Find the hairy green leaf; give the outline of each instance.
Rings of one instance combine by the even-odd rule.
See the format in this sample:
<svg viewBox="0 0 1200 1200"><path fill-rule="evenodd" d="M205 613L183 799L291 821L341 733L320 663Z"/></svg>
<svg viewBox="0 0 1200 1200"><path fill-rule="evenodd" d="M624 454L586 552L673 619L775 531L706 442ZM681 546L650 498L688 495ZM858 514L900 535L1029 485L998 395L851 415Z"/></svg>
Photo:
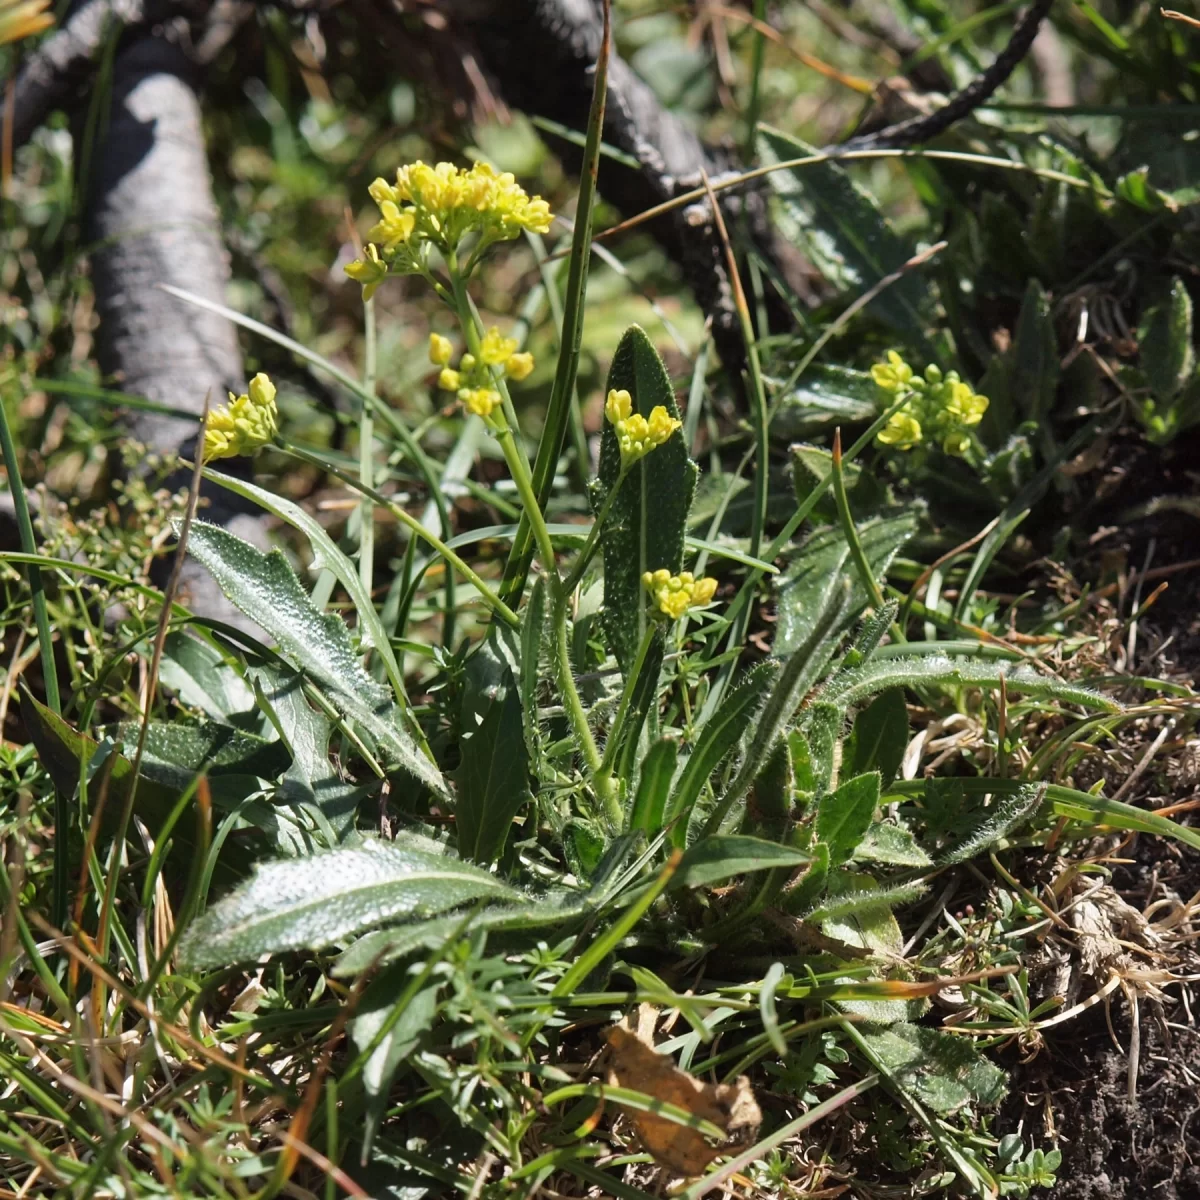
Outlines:
<svg viewBox="0 0 1200 1200"><path fill-rule="evenodd" d="M191 526L188 550L211 572L228 599L276 640L281 656L311 677L334 707L370 737L385 757L440 795L447 795L446 781L403 726L404 714L389 691L366 674L352 646L346 624L336 615L319 613L279 550L265 554L220 527L198 521Z"/></svg>
<svg viewBox="0 0 1200 1200"><path fill-rule="evenodd" d="M286 802L314 809L328 824L333 833L333 842L344 840L353 831L358 805L368 790L343 779L329 760L329 743L334 725L325 715L312 707L304 696L302 675L287 668L273 665L253 671L260 701L292 752L293 760L284 777L279 797Z"/></svg>
<svg viewBox="0 0 1200 1200"><path fill-rule="evenodd" d="M871 660L860 667L841 672L831 681L822 694L822 699L848 708L888 688L910 686L977 687L999 687L1002 677L1009 694L1018 693L1110 712L1121 711L1119 704L1091 689L1052 677L1037 674L1028 668L1013 668L1006 663L964 658L951 659L932 656L913 656Z"/></svg>
<svg viewBox="0 0 1200 1200"><path fill-rule="evenodd" d="M604 568L604 628L621 669L628 670L649 619L642 577L645 572L664 568L675 574L682 569L685 528L699 469L688 457L681 433L677 431L668 441L635 464L622 483L601 532ZM633 325L622 336L610 368L606 388L629 391L634 411L648 418L653 408L662 405L674 419L679 416L670 379L653 343L639 326ZM621 475L620 453L614 429L606 420L603 427L598 476L592 499L597 512Z"/></svg>
<svg viewBox="0 0 1200 1200"><path fill-rule="evenodd" d="M904 827L884 820L871 825L851 857L851 862L871 862L899 867L922 868L932 865L932 860L916 841L911 831Z"/></svg>
<svg viewBox="0 0 1200 1200"><path fill-rule="evenodd" d="M1003 1100L1006 1089L1005 1071L984 1059L968 1038L944 1033L938 1030L902 1022L881 1030L862 1030L862 1036L899 1085L911 1089L921 1102L943 1117L948 1117L969 1104L991 1107Z"/></svg>
<svg viewBox="0 0 1200 1200"><path fill-rule="evenodd" d="M808 852L762 839L741 835L721 835L701 839L689 847L671 880L668 889L693 888L711 885L752 872L808 864L812 857Z"/></svg>
<svg viewBox="0 0 1200 1200"><path fill-rule="evenodd" d="M185 933L179 945L180 959L191 969L229 965L288 950L316 949L340 943L357 933L396 919L429 917L480 898L515 901L518 894L496 877L475 866L399 841L389 843L369 840L305 857L279 860L259 865L250 879L205 912Z"/></svg>
<svg viewBox="0 0 1200 1200"><path fill-rule="evenodd" d="M1045 795L1045 787L1030 782L1018 790L995 798L991 806L975 814L970 828L964 830L956 841L939 855L939 861L944 864L965 862L981 854L1033 816L1041 806Z"/></svg>
<svg viewBox="0 0 1200 1200"><path fill-rule="evenodd" d="M528 772L529 766L520 695L510 664L499 650L500 626L494 625L490 635L468 664L462 711L461 763L455 775L457 790L455 813L460 853L485 865L498 859L511 830L514 819L531 799Z"/></svg>
<svg viewBox="0 0 1200 1200"><path fill-rule="evenodd" d="M642 763L638 785L630 815L628 828L630 832L642 832L648 837L654 837L662 827L668 798L677 763L678 745L674 739L664 738L652 744Z"/></svg>
<svg viewBox="0 0 1200 1200"><path fill-rule="evenodd" d="M773 650L783 657L800 647L832 603L841 603L840 594L846 580L850 582L851 596L834 632L839 633L850 627L867 606L869 600L852 562L850 550L840 529L828 526L811 534L778 581L779 621ZM867 520L858 527L860 541L873 575L882 579L900 547L916 532L917 520L913 513Z"/></svg>
<svg viewBox="0 0 1200 1200"><path fill-rule="evenodd" d="M254 697L241 676L227 661L224 653L206 642L181 630L174 629L165 638L159 681L175 692L183 704L203 710L209 717L226 722L235 714L246 712L254 707Z"/></svg>
<svg viewBox="0 0 1200 1200"><path fill-rule="evenodd" d="M805 370L795 387L775 399L779 409L771 423L772 437L794 440L828 431L838 425L844 426L870 422L879 412L879 391L869 373L840 366L814 363Z"/></svg>
<svg viewBox="0 0 1200 1200"><path fill-rule="evenodd" d="M1139 362L1156 399L1168 405L1192 376L1195 368L1195 356L1193 346L1193 310L1191 298L1182 280L1173 277L1165 297L1146 311L1139 326Z"/></svg>
<svg viewBox="0 0 1200 1200"><path fill-rule="evenodd" d="M884 788L891 783L898 773L908 741L908 716L902 688L894 688L883 692L855 717L851 733L843 748L842 769L847 776L854 776L870 770L878 771Z"/></svg>
<svg viewBox="0 0 1200 1200"><path fill-rule="evenodd" d="M821 796L817 810L816 833L819 840L829 846L831 867L837 867L849 859L865 834L873 818L879 803L880 789L880 775L876 770L849 779L834 791Z"/></svg>
<svg viewBox="0 0 1200 1200"><path fill-rule="evenodd" d="M671 838L673 845L682 846L686 843L688 820L706 782L714 769L737 745L748 729L779 674L779 664L768 662L755 667L730 691L717 711L706 721L674 787L665 817L665 823L673 823Z"/></svg>
<svg viewBox="0 0 1200 1200"><path fill-rule="evenodd" d="M767 179L779 201L777 213L780 230L786 238L805 252L831 283L843 290L861 294L904 266L913 252L891 227L873 197L850 177L842 165L830 160L771 172ZM921 274L910 271L872 300L868 309L914 343L920 344L926 335L924 313L932 302ZM760 126L758 141L759 155L765 165L806 157L817 153L810 145L770 127Z"/></svg>

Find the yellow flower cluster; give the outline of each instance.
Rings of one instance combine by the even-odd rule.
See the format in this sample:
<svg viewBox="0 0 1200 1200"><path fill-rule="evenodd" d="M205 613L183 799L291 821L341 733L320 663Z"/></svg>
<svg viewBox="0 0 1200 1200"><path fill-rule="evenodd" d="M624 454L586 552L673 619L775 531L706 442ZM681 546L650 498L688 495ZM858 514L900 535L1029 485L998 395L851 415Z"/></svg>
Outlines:
<svg viewBox="0 0 1200 1200"><path fill-rule="evenodd" d="M364 257L345 268L348 275L362 284L366 300L388 273L407 274L423 270L425 248L431 244L446 255L455 253L466 236L476 234L475 258L492 243L518 237L522 231L547 233L552 219L548 203L539 196L530 197L510 173L499 173L483 162L463 170L446 161L432 166L420 161L397 169L395 185L377 177L368 190L380 209L381 219L370 231Z"/></svg>
<svg viewBox="0 0 1200 1200"><path fill-rule="evenodd" d="M681 426L682 422L670 416L666 408L660 405L653 408L648 419L640 414L632 412L632 398L628 390L609 390L605 406L605 413L616 434L623 468L627 468L657 447L665 443Z"/></svg>
<svg viewBox="0 0 1200 1200"><path fill-rule="evenodd" d="M672 620L678 620L689 608L707 605L712 600L717 588L717 581L709 576L696 580L689 571L674 575L665 569L660 569L653 572L646 572L642 578L643 585L650 594L660 614Z"/></svg>
<svg viewBox="0 0 1200 1200"><path fill-rule="evenodd" d="M258 373L250 382L247 393L237 396L229 392L229 403L210 411L206 425L201 460L207 461L250 454L273 440L278 428L278 416L275 398L276 388L265 373Z"/></svg>
<svg viewBox="0 0 1200 1200"><path fill-rule="evenodd" d="M932 363L921 376L894 350L888 352L887 361L873 365L871 374L876 385L895 399L909 393L910 401L891 416L877 436L878 443L901 450L910 450L923 441L928 433L939 440L945 453L958 456L966 454L974 442L969 430L979 424L989 405L988 398L977 393L953 371L944 373Z"/></svg>
<svg viewBox="0 0 1200 1200"><path fill-rule="evenodd" d="M532 353L517 351L517 340L503 336L498 328L490 327L481 341L478 356L468 353L464 354L455 368L450 365L454 349L450 340L436 333L430 334L429 357L432 364L441 367L437 385L442 390L455 392L458 399L467 410L487 420L502 403L502 397L495 385L498 370L513 381L521 381L528 377L535 365Z"/></svg>

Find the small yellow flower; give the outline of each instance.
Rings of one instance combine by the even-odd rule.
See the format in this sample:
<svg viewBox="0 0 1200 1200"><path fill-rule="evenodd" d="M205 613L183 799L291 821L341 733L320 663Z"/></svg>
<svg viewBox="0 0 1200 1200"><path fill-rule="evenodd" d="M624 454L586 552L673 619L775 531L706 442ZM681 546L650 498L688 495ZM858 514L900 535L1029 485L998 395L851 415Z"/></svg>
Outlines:
<svg viewBox="0 0 1200 1200"><path fill-rule="evenodd" d="M383 200L379 206L383 218L368 232L368 238L373 242L377 241L383 244L385 251L391 251L403 243L407 243L414 230L415 218L411 210L402 210L390 200Z"/></svg>
<svg viewBox="0 0 1200 1200"><path fill-rule="evenodd" d="M453 346L449 339L436 333L431 333L429 339L429 346L428 355L431 363L438 366L446 366L450 361L453 351Z"/></svg>
<svg viewBox="0 0 1200 1200"><path fill-rule="evenodd" d="M278 418L275 387L265 374L259 372L250 382L247 393L237 396L230 392L228 404L220 406L210 412L207 420L202 451L202 461L247 455L272 441L278 429Z"/></svg>
<svg viewBox="0 0 1200 1200"><path fill-rule="evenodd" d="M896 351L892 350L887 353L887 363L878 363L872 366L871 373L874 382L882 389L890 391L900 391L910 386L914 373L912 368Z"/></svg>
<svg viewBox="0 0 1200 1200"><path fill-rule="evenodd" d="M900 450L909 450L921 442L922 436L922 428L916 417L906 410L902 410L893 414L885 426L877 436L877 441L883 445L892 446Z"/></svg>
<svg viewBox="0 0 1200 1200"><path fill-rule="evenodd" d="M651 412L649 419L632 411L632 399L628 391L614 389L609 391L605 407L606 417L613 426L621 456L622 467L626 469L657 447L663 444L682 426L682 422L670 415L664 406L656 406Z"/></svg>
<svg viewBox="0 0 1200 1200"><path fill-rule="evenodd" d="M662 568L652 572L645 572L642 578L643 586L650 594L659 614L673 620L680 619L689 608L702 606L711 602L716 592L717 581L709 576L696 580L689 571L674 575Z"/></svg>
<svg viewBox="0 0 1200 1200"><path fill-rule="evenodd" d="M461 383L461 377L460 372L449 367L443 367L439 374L438 381L438 387L443 390L456 392L460 389Z"/></svg>
<svg viewBox="0 0 1200 1200"><path fill-rule="evenodd" d="M481 343L479 357L486 366L503 366L511 357L517 349L517 343L516 339L504 337L498 328L492 327L487 330Z"/></svg>
<svg viewBox="0 0 1200 1200"><path fill-rule="evenodd" d="M487 420L492 416L493 411L501 405L502 398L499 392L491 388L481 387L472 389L466 388L460 389L458 393L458 399L468 411Z"/></svg>
<svg viewBox="0 0 1200 1200"><path fill-rule="evenodd" d="M533 370L535 364L533 354L526 352L517 352L510 355L505 365L505 372L510 379L519 382L527 378Z"/></svg>
<svg viewBox="0 0 1200 1200"><path fill-rule="evenodd" d="M346 275L363 285L363 301L370 300L378 286L388 274L388 265L381 260L375 243L369 243L365 248L363 259L354 261L344 268Z"/></svg>

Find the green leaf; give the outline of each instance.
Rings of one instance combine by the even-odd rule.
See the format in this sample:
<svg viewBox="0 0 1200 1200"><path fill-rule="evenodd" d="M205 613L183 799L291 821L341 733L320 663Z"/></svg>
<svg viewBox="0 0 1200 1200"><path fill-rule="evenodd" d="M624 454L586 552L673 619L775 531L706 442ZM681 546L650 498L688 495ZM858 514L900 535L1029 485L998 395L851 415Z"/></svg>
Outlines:
<svg viewBox="0 0 1200 1200"><path fill-rule="evenodd" d="M1045 796L1045 787L1034 783L1028 783L1018 790L995 798L990 808L975 813L971 827L963 832L957 841L939 856L939 863L946 864L965 862L981 854L1037 813Z"/></svg>
<svg viewBox="0 0 1200 1200"><path fill-rule="evenodd" d="M447 938L464 924L460 914L408 923L367 933L348 946L334 963L333 974L340 978L356 976L376 965L381 967L422 949L436 950L443 946ZM465 932L484 930L507 931L552 929L578 922L589 910L576 893L567 893L558 897L527 900L519 906L501 905L486 908L474 916Z"/></svg>
<svg viewBox="0 0 1200 1200"><path fill-rule="evenodd" d="M807 368L794 388L774 399L778 409L771 423L771 437L791 441L828 431L838 425L844 426L871 422L879 413L879 391L869 373L834 365L812 364Z"/></svg>
<svg viewBox="0 0 1200 1200"><path fill-rule="evenodd" d="M836 162L828 161L770 172L768 180L779 201L777 222L783 235L806 254L829 281L842 290L862 294L905 265L913 253L886 220L873 197ZM911 270L872 301L868 309L914 343L923 343L925 335L924 311L931 307L931 297L920 273ZM765 166L815 154L814 148L777 130L760 125L758 141L759 155Z"/></svg>
<svg viewBox="0 0 1200 1200"><path fill-rule="evenodd" d="M210 721L194 723L177 720L172 722L152 721L148 724L141 769L144 776L178 792L183 791L202 770L213 780L228 776L251 777L251 781L258 777L270 780L278 778L290 764L291 756L286 745L279 741L271 741L228 725ZM128 757L135 753L141 726L140 721L126 721L109 730Z"/></svg>
<svg viewBox="0 0 1200 1200"><path fill-rule="evenodd" d="M1008 694L1019 693L1042 699L1051 699L1109 712L1121 712L1121 705L1090 689L1051 677L1039 675L1027 668L1013 668L1002 662L965 658L948 659L937 656L898 656L894 658L876 658L860 667L838 673L822 694L822 699L848 708L868 697L893 687L939 686L950 687L999 687L1003 678Z"/></svg>
<svg viewBox="0 0 1200 1200"><path fill-rule="evenodd" d="M233 492L257 503L267 511L296 528L308 538L314 554L313 570L329 569L343 586L353 602L357 619L360 645L363 649L374 648L379 654L398 701L403 704L407 702L398 664L380 618L355 566L330 537L321 524L301 506L292 501L246 481L230 477L209 467L204 472L206 477Z"/></svg>
<svg viewBox="0 0 1200 1200"><path fill-rule="evenodd" d="M563 850L572 873L581 879L592 880L604 857L607 841L604 830L597 822L582 818L572 818L565 823L562 836Z"/></svg>
<svg viewBox="0 0 1200 1200"><path fill-rule="evenodd" d="M654 837L662 828L667 801L676 767L678 748L677 742L669 738L664 738L652 744L642 763L637 790L630 815L628 828L630 832L642 832L649 838Z"/></svg>
<svg viewBox="0 0 1200 1200"><path fill-rule="evenodd" d="M686 520L695 490L698 468L689 458L680 430L632 467L622 483L601 533L604 567L604 626L612 649L623 671L629 669L649 618L642 577L645 572L664 568L675 574L682 569ZM634 325L622 336L610 368L605 390L627 390L632 398L633 411L648 418L653 408L662 405L674 419L679 415L669 377L654 344L640 327ZM597 513L620 476L620 453L614 429L606 420L602 433L598 477L591 500Z"/></svg>
<svg viewBox="0 0 1200 1200"><path fill-rule="evenodd" d="M821 797L817 810L816 837L829 846L831 867L836 867L848 860L862 839L873 818L879 803L880 789L880 774L873 771L850 778L836 790Z"/></svg>
<svg viewBox="0 0 1200 1200"><path fill-rule="evenodd" d="M250 879L212 907L189 927L179 944L180 960L190 969L223 966L289 950L316 949L341 943L355 934L396 919L429 917L481 898L514 901L519 894L500 880L479 868L400 840L390 843L367 840L358 845L342 847L305 857L279 860L259 865Z"/></svg>
<svg viewBox="0 0 1200 1200"><path fill-rule="evenodd" d="M235 714L246 712L254 707L254 697L242 678L231 664L232 659L208 643L177 628L170 632L165 639L159 676L160 682L175 692L183 704L200 709L216 720L227 722Z"/></svg>
<svg viewBox="0 0 1200 1200"><path fill-rule="evenodd" d="M531 799L528 774L529 764L520 696L510 665L497 648L500 626L493 625L491 634L469 661L462 713L461 762L455 774L457 789L455 813L460 853L485 865L498 859L512 828L513 820Z"/></svg>
<svg viewBox="0 0 1200 1200"><path fill-rule="evenodd" d="M1014 341L1011 351L1013 370L1011 381L1012 396L1022 408L1022 417L1040 422L1048 421L1053 404L1059 373L1059 359L1056 338L1048 299L1039 281L1032 277L1027 285L1016 327Z"/></svg>
<svg viewBox="0 0 1200 1200"><path fill-rule="evenodd" d="M292 762L284 777L279 799L305 807L311 805L329 825L335 842L344 840L354 829L358 805L368 790L343 779L334 768L329 757L329 742L333 729L333 723L309 704L303 693L302 675L289 669L273 665L253 671L259 699L292 752Z"/></svg>
<svg viewBox="0 0 1200 1200"><path fill-rule="evenodd" d="M664 633L660 629L655 631L634 683L623 727L617 734L620 743L616 762L618 779L632 780L643 731L649 714L657 708L665 645Z"/></svg>
<svg viewBox="0 0 1200 1200"><path fill-rule="evenodd" d="M524 723L526 748L530 761L537 763L541 744L541 733L538 721L538 687L540 680L541 650L546 608L546 587L544 578L539 576L532 589L522 617L520 665L520 700Z"/></svg>
<svg viewBox="0 0 1200 1200"><path fill-rule="evenodd" d="M311 677L334 707L372 739L383 755L441 796L448 795L444 778L402 725L404 716L389 691L366 674L352 646L346 624L336 615L319 613L279 550L265 554L220 527L198 521L191 526L188 550L210 571L229 600L275 639L281 656Z"/></svg>
<svg viewBox="0 0 1200 1200"><path fill-rule="evenodd" d="M781 657L791 653L803 644L831 605L842 604L843 580L849 580L851 587L851 597L833 633L840 633L851 626L867 606L869 600L851 560L849 548L839 528L826 527L810 535L779 581L778 604L779 619L773 651ZM876 579L883 578L897 552L916 530L917 517L910 513L869 520L858 526L859 537L868 563Z"/></svg>
<svg viewBox="0 0 1200 1200"><path fill-rule="evenodd" d="M748 813L758 827L772 838L781 838L791 815L795 782L791 749L793 734L779 738L755 780Z"/></svg>
<svg viewBox="0 0 1200 1200"><path fill-rule="evenodd" d="M871 862L898 867L923 868L932 865L932 860L916 841L911 831L905 827L889 822L877 822L870 827L852 855L851 862Z"/></svg>
<svg viewBox="0 0 1200 1200"><path fill-rule="evenodd" d="M879 771L883 788L891 783L898 773L908 741L909 731L907 710L902 688L894 688L883 692L856 716L850 736L843 747L842 770L849 777L871 770Z"/></svg>
<svg viewBox="0 0 1200 1200"><path fill-rule="evenodd" d="M809 745L813 785L813 791L820 795L828 789L833 781L838 749L844 723L844 710L836 704L824 702L818 699L804 711L804 729Z"/></svg>
<svg viewBox="0 0 1200 1200"><path fill-rule="evenodd" d="M1006 1075L1002 1069L988 1062L967 1038L944 1033L938 1030L902 1022L881 1030L862 1030L862 1036L899 1085L913 1091L919 1101L945 1118L970 1104L992 1107L1000 1103L1006 1093Z"/></svg>
<svg viewBox="0 0 1200 1200"><path fill-rule="evenodd" d="M88 736L77 731L63 719L33 697L22 684L21 691L21 718L38 752L38 757L58 789L66 796L74 796L79 786L82 770L87 770L100 745ZM146 777L144 773L138 783L134 811L154 832L169 817L180 791ZM109 777L107 798L101 824L103 831L111 835L118 826L133 776L133 764L115 750L109 750L113 765ZM97 799L97 783L89 786L89 804L94 805Z"/></svg>
<svg viewBox="0 0 1200 1200"><path fill-rule="evenodd" d="M668 890L708 886L757 871L798 866L810 863L813 855L792 847L744 835L721 835L703 838L688 849L670 882Z"/></svg>
<svg viewBox="0 0 1200 1200"><path fill-rule="evenodd" d="M792 914L805 914L812 910L818 900L825 891L829 880L830 868L829 846L818 841L810 849L812 861L808 870L797 885L783 895L782 902L786 911Z"/></svg>
<svg viewBox="0 0 1200 1200"><path fill-rule="evenodd" d="M685 845L690 815L711 773L736 746L747 731L779 674L778 664L769 662L756 666L730 691L720 706L705 723L674 787L665 818L665 823L672 824L671 839L673 846Z"/></svg>
<svg viewBox="0 0 1200 1200"><path fill-rule="evenodd" d="M367 1148L387 1109L389 1092L398 1068L416 1049L422 1036L432 1025L437 1014L440 982L425 985L398 1006L397 996L403 994L409 981L407 968L399 967L384 972L371 981L360 997L350 1027L351 1038L360 1054L368 1049L379 1035L383 1035L363 1066L362 1079L367 1098L365 1142Z"/></svg>
<svg viewBox="0 0 1200 1200"><path fill-rule="evenodd" d="M1139 327L1139 361L1156 399L1164 405L1172 401L1191 377L1196 366L1193 345L1193 308L1189 293L1180 278L1173 278L1165 298L1145 311Z"/></svg>

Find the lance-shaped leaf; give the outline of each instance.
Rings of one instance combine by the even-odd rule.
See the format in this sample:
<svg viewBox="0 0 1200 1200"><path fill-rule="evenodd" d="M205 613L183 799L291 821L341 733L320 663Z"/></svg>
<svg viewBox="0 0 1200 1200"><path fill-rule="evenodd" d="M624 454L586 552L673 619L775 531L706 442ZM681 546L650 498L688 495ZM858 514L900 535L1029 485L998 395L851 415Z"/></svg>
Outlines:
<svg viewBox="0 0 1200 1200"><path fill-rule="evenodd" d="M778 612L780 617L773 652L781 656L791 654L803 644L832 604L845 604L834 635L850 627L868 605L868 599L850 555L850 549L840 529L830 527L817 530L808 538L779 581ZM917 521L914 513L903 514L869 520L858 526L859 539L874 578L883 578L897 552L916 530ZM851 592L848 604L839 595L845 585L843 581L849 581Z"/></svg>
<svg viewBox="0 0 1200 1200"><path fill-rule="evenodd" d="M443 796L448 791L440 773L403 727L403 715L390 692L367 674L353 648L346 625L337 615L318 612L280 550L264 553L220 527L197 521L190 527L189 551L210 571L228 599L276 640L280 655L311 678L334 707L370 737L382 755Z"/></svg>
<svg viewBox="0 0 1200 1200"><path fill-rule="evenodd" d="M827 161L770 172L768 179L779 201L778 222L785 237L806 252L826 278L843 290L863 293L900 269L911 256L911 250L889 224L875 201L837 162ZM916 344L925 340L924 312L930 305L929 292L920 274L910 271L871 301L870 310ZM761 126L758 139L759 157L768 165L815 155L814 147L776 130Z"/></svg>
<svg viewBox="0 0 1200 1200"><path fill-rule="evenodd" d="M528 775L528 757L520 694L498 624L468 664L462 715L461 763L455 777L459 789L455 809L460 853L479 863L490 863L500 855L516 816L531 798Z"/></svg>
<svg viewBox="0 0 1200 1200"><path fill-rule="evenodd" d="M368 841L301 858L282 859L260 865L250 879L212 907L190 926L180 943L180 959L191 968L222 966L288 950L315 949L338 944L355 934L400 918L427 918L480 898L515 901L520 897L512 888L482 869L399 840L392 843Z"/></svg>
<svg viewBox="0 0 1200 1200"><path fill-rule="evenodd" d="M604 566L604 626L612 649L623 671L629 668L649 618L642 580L643 573L663 568L677 574L682 567L686 521L695 490L698 468L688 457L681 431L632 466L613 502L601 534ZM632 411L648 418L655 406L663 406L672 418L680 417L666 368L646 333L635 324L622 336L610 369L605 390L627 390L632 398ZM605 421L601 443L598 478L593 488L593 503L597 512L621 475L620 449L612 425Z"/></svg>

